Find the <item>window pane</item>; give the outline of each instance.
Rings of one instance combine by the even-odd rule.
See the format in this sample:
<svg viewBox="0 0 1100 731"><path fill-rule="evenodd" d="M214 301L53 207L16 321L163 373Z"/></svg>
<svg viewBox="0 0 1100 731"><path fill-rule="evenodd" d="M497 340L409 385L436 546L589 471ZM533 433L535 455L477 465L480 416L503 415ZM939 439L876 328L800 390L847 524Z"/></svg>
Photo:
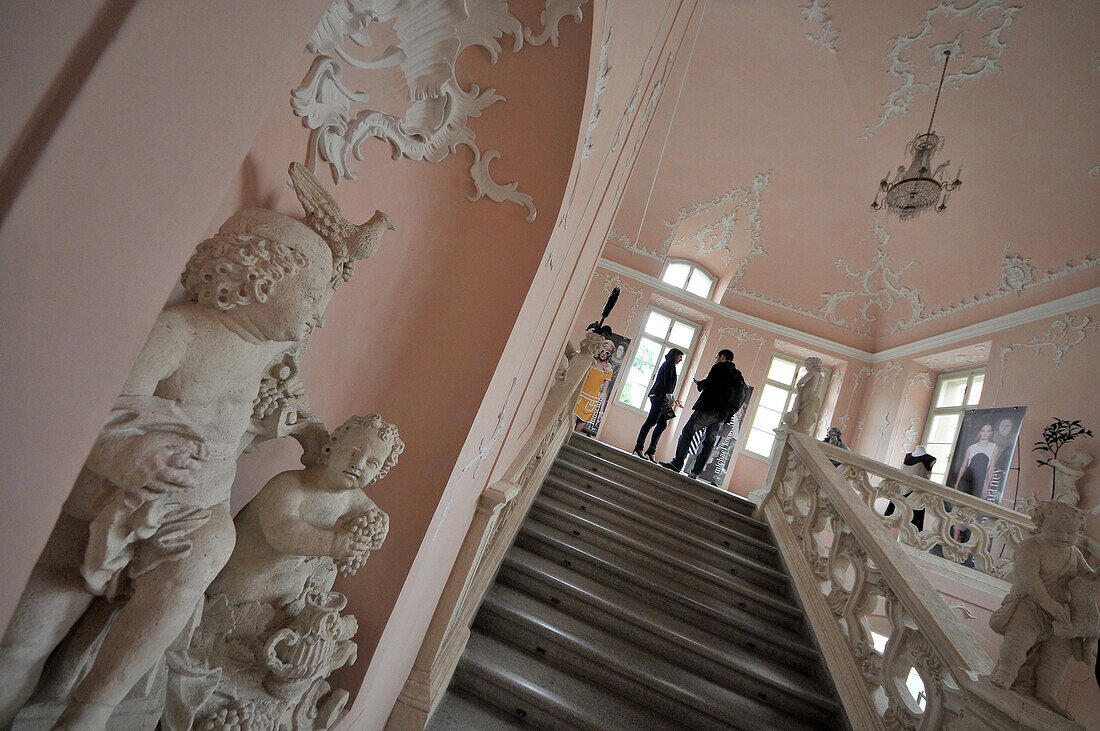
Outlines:
<svg viewBox="0 0 1100 731"><path fill-rule="evenodd" d="M745 450L764 457L770 456L774 440L774 436L772 434L755 429L750 429L745 448Z"/></svg>
<svg viewBox="0 0 1100 731"><path fill-rule="evenodd" d="M765 408L759 408L752 425L753 428L769 431L774 429L780 425L783 412Z"/></svg>
<svg viewBox="0 0 1100 731"><path fill-rule="evenodd" d="M939 395L936 405L937 408L946 407L955 407L962 406L968 380L968 376L964 375L962 376L949 377L943 378L940 382L941 386Z"/></svg>
<svg viewBox="0 0 1100 731"><path fill-rule="evenodd" d="M651 312L647 319L645 327L645 332L663 340L668 332L671 322L670 318L657 312Z"/></svg>
<svg viewBox="0 0 1100 731"><path fill-rule="evenodd" d="M662 276L662 280L678 288L683 289L686 285L691 268L689 264L673 262L668 264Z"/></svg>
<svg viewBox="0 0 1100 731"><path fill-rule="evenodd" d="M797 368L797 364L777 358L773 358L772 362L767 375L768 379L790 385L795 382L795 376Z"/></svg>
<svg viewBox="0 0 1100 731"><path fill-rule="evenodd" d="M933 416L931 426L928 433L928 442L953 444L960 418L960 414L941 414Z"/></svg>
<svg viewBox="0 0 1100 731"><path fill-rule="evenodd" d="M771 384L764 384L759 402L760 406L777 411L781 411L785 410L787 405L788 391Z"/></svg>
<svg viewBox="0 0 1100 731"><path fill-rule="evenodd" d="M643 408L648 400L646 397L647 390L646 385L635 383L626 383L623 388L620 397L620 401L626 403L635 408Z"/></svg>
<svg viewBox="0 0 1100 731"><path fill-rule="evenodd" d="M690 348L695 334L695 329L677 321L672 324L671 330L668 336L668 340L675 345L679 346L683 349Z"/></svg>
<svg viewBox="0 0 1100 731"><path fill-rule="evenodd" d="M973 379L967 394L967 406L974 406L979 404L983 388L984 380L984 374L976 374Z"/></svg>
<svg viewBox="0 0 1100 731"><path fill-rule="evenodd" d="M709 277L701 270L696 268L692 272L686 288L690 292L704 298L710 296L713 284L713 280Z"/></svg>
<svg viewBox="0 0 1100 731"><path fill-rule="evenodd" d="M634 363L643 363L650 367L655 367L662 349L662 343L647 337L643 337L636 353Z"/></svg>

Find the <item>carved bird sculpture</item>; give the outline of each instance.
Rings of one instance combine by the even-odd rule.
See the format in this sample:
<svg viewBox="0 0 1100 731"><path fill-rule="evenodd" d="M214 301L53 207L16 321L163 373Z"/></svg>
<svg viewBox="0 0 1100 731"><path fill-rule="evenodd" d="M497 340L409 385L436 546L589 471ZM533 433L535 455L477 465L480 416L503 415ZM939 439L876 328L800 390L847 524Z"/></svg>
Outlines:
<svg viewBox="0 0 1100 731"><path fill-rule="evenodd" d="M338 267L372 256L378 249L382 234L388 230L396 230L388 215L377 210L367 222L359 225L354 224L343 216L336 201L309 169L297 162L292 162L289 168L290 178L297 196L306 214L305 222L325 239L332 249L334 265Z"/></svg>

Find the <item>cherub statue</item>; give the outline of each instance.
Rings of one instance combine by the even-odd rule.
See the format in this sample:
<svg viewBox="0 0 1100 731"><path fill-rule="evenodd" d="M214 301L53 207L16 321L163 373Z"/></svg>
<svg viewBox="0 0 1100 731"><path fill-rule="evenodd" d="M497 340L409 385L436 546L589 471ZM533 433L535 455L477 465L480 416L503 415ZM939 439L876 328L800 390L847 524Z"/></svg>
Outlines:
<svg viewBox="0 0 1100 731"><path fill-rule="evenodd" d="M1053 458L1044 462L1055 470L1054 487L1054 500L1077 507L1081 498L1075 483L1085 474L1085 469L1093 460L1092 456L1084 452L1077 450L1064 460Z"/></svg>
<svg viewBox="0 0 1100 731"><path fill-rule="evenodd" d="M1100 622L1094 602L1098 575L1087 563L1075 544L1086 519L1081 511L1061 501L1040 502L1033 515L1039 534L1022 541L1016 548L1014 582L1000 608L990 617L989 626L1004 637L997 662L990 676L991 683L1030 695L1057 713L1068 717L1068 711L1058 702L1057 693L1062 683L1070 657L1094 663Z"/></svg>
<svg viewBox="0 0 1100 731"><path fill-rule="evenodd" d="M396 464L404 446L395 427L373 414L351 418L335 430L322 451L321 464L278 474L236 515L237 541L232 556L208 590L202 622L185 654L169 656L172 670L162 727L169 731L203 728L235 708L237 714L249 712L256 727L300 728L294 718L301 714L301 704L311 705L304 716L335 718L349 695L343 691L317 690L333 670L355 660L355 618L341 613L347 598L331 589L337 574L352 576L382 544L388 531L388 518L362 490L383 477Z"/></svg>
<svg viewBox="0 0 1100 731"><path fill-rule="evenodd" d="M811 356L806 359L805 364L806 372L796 385L796 395L791 409L783 418L783 424L793 431L809 434L814 428L819 417L822 403L824 380L825 376L819 358Z"/></svg>
<svg viewBox="0 0 1100 731"><path fill-rule="evenodd" d="M212 238L200 243L181 277L188 302L166 307L158 317L90 453L24 591L0 646L0 727L7 727L36 687L46 659L98 596L122 604L82 678L68 696L56 728L103 729L112 713L139 679L155 666L188 623L206 588L229 558L235 544L228 500L239 454L264 430L253 421L262 398L261 385L321 322L324 309L354 257L370 254L362 241L393 227L380 212L361 228L350 224L308 171L294 163L290 171L310 225L269 210L250 208L236 213Z"/></svg>

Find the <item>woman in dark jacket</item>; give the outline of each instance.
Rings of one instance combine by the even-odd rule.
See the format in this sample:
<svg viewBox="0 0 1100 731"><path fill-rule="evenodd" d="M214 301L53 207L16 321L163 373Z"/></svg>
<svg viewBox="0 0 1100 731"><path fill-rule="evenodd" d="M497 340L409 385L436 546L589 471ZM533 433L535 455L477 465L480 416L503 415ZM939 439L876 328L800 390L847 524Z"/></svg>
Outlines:
<svg viewBox="0 0 1100 731"><path fill-rule="evenodd" d="M683 352L673 347L666 355L664 362L658 371L653 385L649 392L650 406L648 415L640 430L633 455L653 461L657 445L669 420L664 414L665 406L675 402L673 394L677 381L676 367L683 359ZM648 450L643 454L642 450L647 435L651 428L653 431Z"/></svg>

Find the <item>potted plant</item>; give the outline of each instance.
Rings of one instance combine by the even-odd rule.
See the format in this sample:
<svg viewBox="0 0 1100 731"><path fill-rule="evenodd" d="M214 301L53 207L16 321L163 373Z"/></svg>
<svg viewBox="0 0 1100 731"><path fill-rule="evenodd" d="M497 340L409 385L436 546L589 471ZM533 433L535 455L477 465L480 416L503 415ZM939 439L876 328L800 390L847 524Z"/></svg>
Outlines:
<svg viewBox="0 0 1100 731"><path fill-rule="evenodd" d="M1032 452L1042 452L1048 454L1045 458L1037 460L1038 465L1052 467L1052 500L1054 497L1055 482L1057 471L1050 461L1057 459L1060 449L1066 444L1082 436L1093 437L1093 432L1083 426L1081 420L1064 420L1056 417L1053 422L1044 429L1042 433L1043 440L1035 442Z"/></svg>

